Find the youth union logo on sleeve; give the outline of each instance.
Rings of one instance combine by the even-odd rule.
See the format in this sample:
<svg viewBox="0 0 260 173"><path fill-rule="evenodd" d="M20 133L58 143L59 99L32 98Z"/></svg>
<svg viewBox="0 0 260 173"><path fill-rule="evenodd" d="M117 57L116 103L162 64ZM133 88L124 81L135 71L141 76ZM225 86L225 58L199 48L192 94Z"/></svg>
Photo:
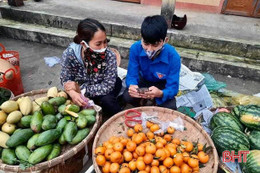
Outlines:
<svg viewBox="0 0 260 173"><path fill-rule="evenodd" d="M161 79L166 75L158 72L157 72L156 73L159 79Z"/></svg>

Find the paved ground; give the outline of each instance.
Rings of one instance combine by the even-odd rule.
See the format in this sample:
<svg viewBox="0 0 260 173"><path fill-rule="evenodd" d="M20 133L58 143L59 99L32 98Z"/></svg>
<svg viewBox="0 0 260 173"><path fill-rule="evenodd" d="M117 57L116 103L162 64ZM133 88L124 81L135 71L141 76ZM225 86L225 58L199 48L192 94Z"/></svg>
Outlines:
<svg viewBox="0 0 260 173"><path fill-rule="evenodd" d="M64 48L51 46L51 45L42 44L30 42L17 40L6 38L0 37L0 42L5 46L7 50L14 50L19 51L20 55L21 70L23 83L25 91L26 92L36 89L44 88L48 88L52 86L56 86L61 87L59 78L60 70L60 64L53 67L48 67L44 61L44 57L50 57L54 56L61 57ZM217 74L211 73L217 80L222 81L227 83L227 89L229 89L240 93L249 94L255 94L260 92L260 82L257 82L249 80L243 80L238 78L234 78ZM123 60L121 66L126 68L129 60Z"/></svg>

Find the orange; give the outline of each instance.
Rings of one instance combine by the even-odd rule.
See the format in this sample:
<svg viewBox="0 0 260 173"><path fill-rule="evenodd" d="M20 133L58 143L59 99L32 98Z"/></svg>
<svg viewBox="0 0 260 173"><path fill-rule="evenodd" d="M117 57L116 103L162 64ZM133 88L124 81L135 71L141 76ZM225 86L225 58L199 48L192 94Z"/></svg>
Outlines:
<svg viewBox="0 0 260 173"><path fill-rule="evenodd" d="M145 171L138 171L138 173L148 173L148 172L144 170Z"/></svg>
<svg viewBox="0 0 260 173"><path fill-rule="evenodd" d="M183 161L186 162L188 162L188 160L190 157L189 153L185 152L181 154L183 155Z"/></svg>
<svg viewBox="0 0 260 173"><path fill-rule="evenodd" d="M172 134L176 131L175 130L174 128L170 126L170 127L167 128L167 132L170 134Z"/></svg>
<svg viewBox="0 0 260 173"><path fill-rule="evenodd" d="M133 158L133 156L131 152L127 151L126 150L123 154L124 158L124 160L128 162L132 160Z"/></svg>
<svg viewBox="0 0 260 173"><path fill-rule="evenodd" d="M159 141L164 145L168 144L166 143L168 142L164 139L162 137Z"/></svg>
<svg viewBox="0 0 260 173"><path fill-rule="evenodd" d="M170 169L170 173L181 173L181 169L177 166L172 166Z"/></svg>
<svg viewBox="0 0 260 173"><path fill-rule="evenodd" d="M198 160L194 158L189 158L188 161L188 165L193 168L200 166L199 165L199 160Z"/></svg>
<svg viewBox="0 0 260 173"><path fill-rule="evenodd" d="M139 135L142 136L144 142L145 141L147 140L146 134L145 136L145 133L141 132L140 132Z"/></svg>
<svg viewBox="0 0 260 173"><path fill-rule="evenodd" d="M135 151L136 147L136 143L132 141L129 141L126 146L126 149L131 152Z"/></svg>
<svg viewBox="0 0 260 173"><path fill-rule="evenodd" d="M119 173L130 173L131 172L129 168L127 167L122 167L119 171Z"/></svg>
<svg viewBox="0 0 260 173"><path fill-rule="evenodd" d="M155 144L155 145L157 149L162 148L164 147L163 143L159 141Z"/></svg>
<svg viewBox="0 0 260 173"><path fill-rule="evenodd" d="M163 165L160 165L159 167L160 173L168 173L168 169Z"/></svg>
<svg viewBox="0 0 260 173"><path fill-rule="evenodd" d="M166 154L166 157L170 157L170 151L168 149L164 148L163 148Z"/></svg>
<svg viewBox="0 0 260 173"><path fill-rule="evenodd" d="M154 133L150 131L149 130L146 134L147 138L150 140L154 138Z"/></svg>
<svg viewBox="0 0 260 173"><path fill-rule="evenodd" d="M112 143L108 143L106 146L107 149L112 148L113 148L113 144Z"/></svg>
<svg viewBox="0 0 260 173"><path fill-rule="evenodd" d="M137 146L139 147L136 147L135 153L136 152L138 156L144 156L145 152L145 148L141 146Z"/></svg>
<svg viewBox="0 0 260 173"><path fill-rule="evenodd" d="M199 165L198 167L192 168L193 172L196 171L198 171L199 173L199 168L200 170Z"/></svg>
<svg viewBox="0 0 260 173"><path fill-rule="evenodd" d="M107 146L111 143L109 141L105 141L105 143L104 141L102 146L106 148L107 148Z"/></svg>
<svg viewBox="0 0 260 173"><path fill-rule="evenodd" d="M106 148L104 147L100 147L102 146L98 147L95 149L95 154L98 155L99 154L104 155L104 154L106 150Z"/></svg>
<svg viewBox="0 0 260 173"><path fill-rule="evenodd" d="M118 151L113 152L110 156L110 161L114 163L119 163L122 159L122 154Z"/></svg>
<svg viewBox="0 0 260 173"><path fill-rule="evenodd" d="M130 170L134 171L135 169L136 171L136 160L133 160L129 162L129 166Z"/></svg>
<svg viewBox="0 0 260 173"><path fill-rule="evenodd" d="M180 145L180 140L176 138L175 137L172 141L173 144Z"/></svg>
<svg viewBox="0 0 260 173"><path fill-rule="evenodd" d="M181 167L181 173L192 173L192 169L186 164L182 164Z"/></svg>
<svg viewBox="0 0 260 173"><path fill-rule="evenodd" d="M167 142L170 142L172 140L172 136L170 134L166 134L165 133L164 138Z"/></svg>
<svg viewBox="0 0 260 173"><path fill-rule="evenodd" d="M153 159L152 164L151 162L151 166L159 166L159 161L157 159Z"/></svg>
<svg viewBox="0 0 260 173"><path fill-rule="evenodd" d="M149 173L151 170L151 166L149 165L147 165L145 169L145 171Z"/></svg>
<svg viewBox="0 0 260 173"><path fill-rule="evenodd" d="M193 150L193 144L191 142L187 142L183 145L185 145L185 151L190 152Z"/></svg>
<svg viewBox="0 0 260 173"><path fill-rule="evenodd" d="M134 131L137 132L137 133L142 131L143 129L142 125L140 124L136 124L134 127Z"/></svg>
<svg viewBox="0 0 260 173"><path fill-rule="evenodd" d="M143 161L144 160L143 156L140 156L136 159L138 160L142 160Z"/></svg>
<svg viewBox="0 0 260 173"><path fill-rule="evenodd" d="M175 165L178 166L182 165L183 161L183 157L181 153L177 153L174 157L174 159L173 160Z"/></svg>
<svg viewBox="0 0 260 173"><path fill-rule="evenodd" d="M163 165L168 168L170 168L174 163L173 159L171 157L167 157L163 162Z"/></svg>
<svg viewBox="0 0 260 173"><path fill-rule="evenodd" d="M120 142L124 145L122 146L126 146L126 145L128 141L128 139L126 138L121 139Z"/></svg>
<svg viewBox="0 0 260 173"><path fill-rule="evenodd" d="M99 166L104 166L106 162L106 159L104 155L99 155L96 157L96 161Z"/></svg>
<svg viewBox="0 0 260 173"><path fill-rule="evenodd" d="M102 172L105 173L109 173L110 172L110 168L111 164L110 162L106 162L104 166L102 168Z"/></svg>
<svg viewBox="0 0 260 173"><path fill-rule="evenodd" d="M154 124L150 127L150 131L153 132L154 132L160 129L159 125L158 124Z"/></svg>
<svg viewBox="0 0 260 173"><path fill-rule="evenodd" d="M136 162L136 166L139 171L145 170L146 165L145 164L143 160L137 160Z"/></svg>
<svg viewBox="0 0 260 173"><path fill-rule="evenodd" d="M124 145L122 143L118 142L116 142L113 147L114 151L119 151L119 152L123 151L124 147Z"/></svg>
<svg viewBox="0 0 260 173"><path fill-rule="evenodd" d="M129 164L128 163L124 163L120 166L123 167L128 167L129 169Z"/></svg>
<svg viewBox="0 0 260 173"><path fill-rule="evenodd" d="M132 141L136 143L137 144L139 144L143 142L143 136L139 134L135 135L132 137Z"/></svg>
<svg viewBox="0 0 260 173"><path fill-rule="evenodd" d="M204 146L203 144L199 143L198 142L197 148L198 146L198 151L202 151Z"/></svg>
<svg viewBox="0 0 260 173"><path fill-rule="evenodd" d="M107 148L109 149L106 149L105 154L106 159L109 160L110 160L110 158L111 154L115 151L111 148Z"/></svg>
<svg viewBox="0 0 260 173"><path fill-rule="evenodd" d="M153 159L153 155L149 153L146 153L143 158L143 159L146 165L147 164L148 164L152 163Z"/></svg>
<svg viewBox="0 0 260 173"><path fill-rule="evenodd" d="M198 158L201 163L207 163L209 160L209 154L208 156L205 152L201 151L198 153Z"/></svg>
<svg viewBox="0 0 260 173"><path fill-rule="evenodd" d="M118 142L120 142L120 138L118 137L112 136L110 140L111 143L114 144Z"/></svg>
<svg viewBox="0 0 260 173"><path fill-rule="evenodd" d="M152 166L151 171L151 173L160 173L160 171L158 167L156 166Z"/></svg>
<svg viewBox="0 0 260 173"><path fill-rule="evenodd" d="M153 143L149 143L146 147L145 149L146 153L154 154L156 151L156 147Z"/></svg>
<svg viewBox="0 0 260 173"><path fill-rule="evenodd" d="M118 163L112 163L110 166L110 172L113 173L117 173L118 172L120 167Z"/></svg>
<svg viewBox="0 0 260 173"><path fill-rule="evenodd" d="M153 123L149 121L146 122L146 127L149 128L153 125Z"/></svg>
<svg viewBox="0 0 260 173"><path fill-rule="evenodd" d="M177 145L172 143L169 143L165 146L167 147L171 147L176 149L177 147Z"/></svg>
<svg viewBox="0 0 260 173"><path fill-rule="evenodd" d="M175 148L171 147L166 147L166 149L170 152L170 156L173 157L177 152Z"/></svg>
<svg viewBox="0 0 260 173"><path fill-rule="evenodd" d="M127 135L128 137L132 137L135 132L133 132L135 131L131 128L127 130Z"/></svg>
<svg viewBox="0 0 260 173"><path fill-rule="evenodd" d="M165 149L158 149L155 154L156 158L158 158L159 161L161 161L165 159L166 158L166 154L164 150Z"/></svg>
<svg viewBox="0 0 260 173"><path fill-rule="evenodd" d="M135 152L133 152L133 158L137 159L138 157L137 153Z"/></svg>

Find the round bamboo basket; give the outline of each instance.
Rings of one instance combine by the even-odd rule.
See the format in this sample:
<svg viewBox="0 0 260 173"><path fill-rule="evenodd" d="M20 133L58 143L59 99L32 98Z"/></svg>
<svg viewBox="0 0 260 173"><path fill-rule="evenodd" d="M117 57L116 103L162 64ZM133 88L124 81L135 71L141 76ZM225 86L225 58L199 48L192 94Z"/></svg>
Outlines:
<svg viewBox="0 0 260 173"><path fill-rule="evenodd" d="M184 125L187 129L182 132L176 130L173 135L174 138L185 139L189 141L196 142L199 138L199 142L203 144L207 143L207 146L211 146L213 151L209 154L210 158L209 162L204 165L205 167L201 168L200 171L202 173L217 173L218 165L218 155L215 147L213 142L210 137L204 129L197 123L189 117L177 111L165 108L149 106L150 107L139 107L134 109L140 112L145 112L148 116L155 112L159 112L158 113L159 120L164 121L172 121L176 118L179 117L183 119ZM125 121L124 114L127 110L120 112L115 115L105 122L98 131L95 137L92 150L92 158L94 166L96 173L101 173L100 169L96 162L96 156L94 152L96 147L101 145L102 143L106 141L112 136L122 136L127 137L126 132L128 128L123 121Z"/></svg>
<svg viewBox="0 0 260 173"><path fill-rule="evenodd" d="M83 161L82 161L85 154L85 148L84 148L91 140L95 135L98 128L101 125L102 119L98 112L97 111L96 118L96 122L91 128L90 132L87 137L78 144L76 145L71 145L67 144L62 146L62 150L61 155L51 160L42 162L24 170L20 169L21 168L17 165L18 166L13 166L5 164L1 162L0 165L0 170L2 170L6 172L35 172L62 173L73 173L77 172L74 170L80 169L77 167L83 167ZM28 96L33 100L37 98L46 96L48 90L46 89L42 89L40 90L34 90L20 95L13 98L12 99L12 100L16 100L21 97L26 96ZM80 158L81 160L78 162L76 159ZM69 166L67 162L67 161L69 161ZM79 172L80 170L76 171Z"/></svg>

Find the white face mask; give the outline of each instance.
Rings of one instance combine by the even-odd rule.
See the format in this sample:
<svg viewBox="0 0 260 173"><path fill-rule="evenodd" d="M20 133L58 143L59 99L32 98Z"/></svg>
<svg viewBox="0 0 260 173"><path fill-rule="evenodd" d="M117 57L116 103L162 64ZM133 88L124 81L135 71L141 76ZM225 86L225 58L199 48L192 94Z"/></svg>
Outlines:
<svg viewBox="0 0 260 173"><path fill-rule="evenodd" d="M89 48L94 52L98 53L102 53L106 51L107 47L106 47L102 49L96 50L92 48L83 40L82 39L82 43L84 43L87 48Z"/></svg>
<svg viewBox="0 0 260 173"><path fill-rule="evenodd" d="M146 53L149 59L153 59L155 56L159 55L159 54L163 48L163 46L157 50L151 51L147 51L145 50Z"/></svg>

